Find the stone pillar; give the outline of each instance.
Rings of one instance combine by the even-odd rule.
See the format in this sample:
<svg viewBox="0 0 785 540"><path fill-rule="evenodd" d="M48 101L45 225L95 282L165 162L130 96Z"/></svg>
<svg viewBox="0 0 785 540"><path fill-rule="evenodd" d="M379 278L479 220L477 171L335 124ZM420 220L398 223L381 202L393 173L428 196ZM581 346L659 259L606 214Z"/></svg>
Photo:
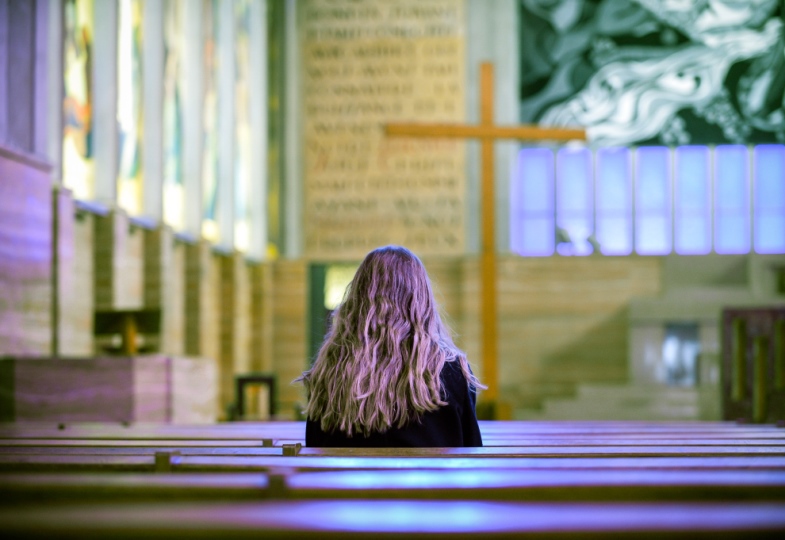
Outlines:
<svg viewBox="0 0 785 540"><path fill-rule="evenodd" d="M53 314L54 324L53 355L90 357L94 352L94 313L95 309L94 280L94 226L95 215L84 210L77 209L71 191L62 188L55 191L54 195L55 243L56 255L53 267L55 286L53 300L55 304Z"/></svg>
<svg viewBox="0 0 785 540"><path fill-rule="evenodd" d="M243 254L236 252L230 255L222 255L217 257L220 262L221 272L220 338L220 389L222 410L227 410L234 402L234 375L251 371L250 360L250 334L251 294L249 270Z"/></svg>
<svg viewBox="0 0 785 540"><path fill-rule="evenodd" d="M160 329L157 350L163 354L180 355L185 354L185 244L176 241L170 227L162 225L154 229L144 231L144 306L146 310L160 310Z"/></svg>
<svg viewBox="0 0 785 540"><path fill-rule="evenodd" d="M48 165L23 154L18 154L0 146L0 254L0 314L0 355L50 355L52 343L52 232L53 228L52 215L51 182Z"/></svg>
<svg viewBox="0 0 785 540"><path fill-rule="evenodd" d="M162 203L163 175L163 94L164 68L163 2L143 2L144 31L142 58L143 73L142 78L143 89L144 129L142 145L142 165L144 172L143 207L143 216L157 222L161 221L163 212Z"/></svg>
<svg viewBox="0 0 785 540"><path fill-rule="evenodd" d="M221 295L220 280L221 276L219 260L213 253L211 246L206 242L185 245L185 353L189 356L200 356L218 359L220 352L220 306Z"/></svg>
<svg viewBox="0 0 785 540"><path fill-rule="evenodd" d="M129 310L137 310L142 308L144 300L143 268L144 264L144 229L132 224L124 210L117 209L104 216L96 216L94 229L95 299L95 307L97 311Z"/></svg>
<svg viewBox="0 0 785 540"><path fill-rule="evenodd" d="M466 95L467 117L469 123L477 123L479 119L479 99L478 86L480 62L489 61L494 64L495 85L494 90L494 123L511 125L519 124L520 59L518 27L518 9L516 0L497 0L490 2L479 0L469 0L467 7L468 38ZM495 167L495 210L496 250L502 253L509 252L509 185L519 143L515 141L497 142L494 149ZM467 156L466 239L467 252L479 253L479 202L480 196L479 173L479 145L471 142Z"/></svg>
<svg viewBox="0 0 785 540"><path fill-rule="evenodd" d="M96 200L111 207L115 205L117 192L118 150L117 105L117 37L118 3L111 1L96 1L94 5L95 35L93 51L92 83L95 165L95 187L94 196Z"/></svg>

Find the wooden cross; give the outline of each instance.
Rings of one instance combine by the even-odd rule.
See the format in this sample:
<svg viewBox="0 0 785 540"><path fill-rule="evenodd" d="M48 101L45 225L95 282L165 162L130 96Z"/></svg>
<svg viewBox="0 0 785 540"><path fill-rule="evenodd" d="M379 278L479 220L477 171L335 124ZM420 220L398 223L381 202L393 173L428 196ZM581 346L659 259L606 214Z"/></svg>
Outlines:
<svg viewBox="0 0 785 540"><path fill-rule="evenodd" d="M494 125L493 88L493 64L483 62L480 67L480 121L479 125L447 124L392 123L385 126L385 134L392 136L462 138L481 139L481 149L481 311L482 378L488 388L483 397L495 410L498 399L497 328L496 289L496 260L494 214L494 172L493 143L499 139L536 140L555 140L562 141L587 139L584 129L543 128L529 125L511 126Z"/></svg>

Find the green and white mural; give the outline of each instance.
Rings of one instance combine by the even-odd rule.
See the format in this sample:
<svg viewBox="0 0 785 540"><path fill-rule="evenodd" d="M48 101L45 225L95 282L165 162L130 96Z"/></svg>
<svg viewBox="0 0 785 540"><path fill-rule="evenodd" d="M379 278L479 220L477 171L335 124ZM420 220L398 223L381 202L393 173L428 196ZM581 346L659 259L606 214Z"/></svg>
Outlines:
<svg viewBox="0 0 785 540"><path fill-rule="evenodd" d="M591 140L600 146L748 143L785 143L785 39L783 35L785 4L779 0L520 0L522 62L521 121L556 126L585 125Z"/></svg>

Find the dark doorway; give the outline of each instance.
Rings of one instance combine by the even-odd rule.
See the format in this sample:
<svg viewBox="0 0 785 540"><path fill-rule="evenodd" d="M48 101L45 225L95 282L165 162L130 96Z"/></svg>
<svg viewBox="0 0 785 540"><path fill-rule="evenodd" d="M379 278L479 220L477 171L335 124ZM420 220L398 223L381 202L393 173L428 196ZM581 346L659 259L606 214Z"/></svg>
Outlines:
<svg viewBox="0 0 785 540"><path fill-rule="evenodd" d="M309 268L309 282L310 286L309 303L309 344L308 348L309 364L313 363L329 326L331 314L341 301L346 288L353 276L358 265L350 263L312 263Z"/></svg>

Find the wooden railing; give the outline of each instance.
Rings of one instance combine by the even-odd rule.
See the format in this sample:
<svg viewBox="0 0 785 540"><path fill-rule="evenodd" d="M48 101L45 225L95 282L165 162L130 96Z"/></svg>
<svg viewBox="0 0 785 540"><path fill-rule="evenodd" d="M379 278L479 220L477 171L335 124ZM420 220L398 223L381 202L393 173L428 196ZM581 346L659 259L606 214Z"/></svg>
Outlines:
<svg viewBox="0 0 785 540"><path fill-rule="evenodd" d="M785 422L785 306L747 309L727 309L723 311L722 325L722 362L721 367L723 419L760 423Z"/></svg>

